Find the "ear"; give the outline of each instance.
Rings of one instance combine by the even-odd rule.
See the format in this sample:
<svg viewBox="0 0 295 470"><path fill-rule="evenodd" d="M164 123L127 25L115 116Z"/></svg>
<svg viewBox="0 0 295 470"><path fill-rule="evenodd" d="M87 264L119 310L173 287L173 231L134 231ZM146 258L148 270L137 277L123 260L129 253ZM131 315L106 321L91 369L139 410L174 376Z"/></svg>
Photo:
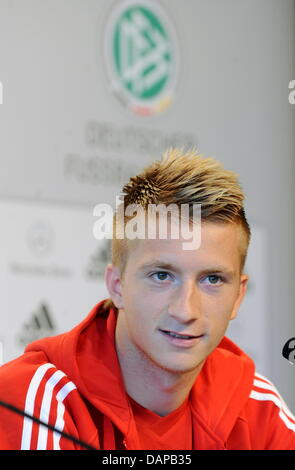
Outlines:
<svg viewBox="0 0 295 470"><path fill-rule="evenodd" d="M248 282L249 280L249 276L242 274L240 277L239 293L234 305L230 318L230 320L234 319L237 315L241 304L244 298L247 291Z"/></svg>
<svg viewBox="0 0 295 470"><path fill-rule="evenodd" d="M122 289L122 282L120 272L118 267L112 264L108 264L106 267L104 276L106 285L110 296L113 302L118 309L123 308Z"/></svg>

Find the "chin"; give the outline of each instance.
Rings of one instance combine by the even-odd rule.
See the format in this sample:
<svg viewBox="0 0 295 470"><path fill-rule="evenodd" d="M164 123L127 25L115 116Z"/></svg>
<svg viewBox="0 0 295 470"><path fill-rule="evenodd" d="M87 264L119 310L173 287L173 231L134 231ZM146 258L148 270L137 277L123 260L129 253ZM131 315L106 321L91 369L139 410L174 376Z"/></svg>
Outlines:
<svg viewBox="0 0 295 470"><path fill-rule="evenodd" d="M189 373L194 371L197 372L200 365L199 361L197 364L183 364L185 363L178 364L172 363L174 364L166 363L157 363L158 367L159 367L163 370L172 374L180 374Z"/></svg>

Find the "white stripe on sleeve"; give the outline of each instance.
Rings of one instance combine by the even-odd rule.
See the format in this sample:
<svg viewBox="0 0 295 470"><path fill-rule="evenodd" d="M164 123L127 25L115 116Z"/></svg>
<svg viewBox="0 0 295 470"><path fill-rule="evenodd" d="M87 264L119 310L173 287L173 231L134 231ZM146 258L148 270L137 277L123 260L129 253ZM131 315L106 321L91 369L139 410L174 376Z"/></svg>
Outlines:
<svg viewBox="0 0 295 470"><path fill-rule="evenodd" d="M271 401L276 404L280 411L279 412L279 416L288 428L292 430L293 431L295 431L295 423L292 423L285 414L282 409L282 403L278 397L271 393L262 393L252 390L250 394L250 398L261 401Z"/></svg>
<svg viewBox="0 0 295 470"><path fill-rule="evenodd" d="M64 417L65 407L63 403L62 404L63 401L72 390L76 389L76 387L73 382L68 382L68 383L64 385L58 393L57 392L56 399L58 400L57 415L55 426L55 427L61 431L63 431L64 425ZM54 432L53 437L53 449L56 450L60 450L60 434Z"/></svg>
<svg viewBox="0 0 295 470"><path fill-rule="evenodd" d="M261 380L254 380L254 385L257 387L267 390L269 390L276 394L279 398L281 403L281 407L282 409L289 418L295 422L295 418L287 406L285 402L274 385L260 381Z"/></svg>
<svg viewBox="0 0 295 470"><path fill-rule="evenodd" d="M44 376L48 369L55 367L52 363L47 363L40 366L36 371L29 385L26 397L25 404L25 412L33 416L36 395L40 384ZM30 448L32 432L33 421L25 416L23 423L23 427L21 445L21 450L29 450Z"/></svg>
<svg viewBox="0 0 295 470"><path fill-rule="evenodd" d="M47 424L48 424L51 409L51 405L53 389L62 378L65 377L65 374L59 370L58 370L49 378L46 384L43 396L40 413L40 420ZM48 428L39 424L39 430L37 446L37 450L46 450L47 446Z"/></svg>
<svg viewBox="0 0 295 470"><path fill-rule="evenodd" d="M252 390L249 397L261 401L272 401L279 409L279 416L287 427L295 432L295 418L289 409L284 400L274 385L267 378L260 374L256 372L253 384L254 386L267 391L266 393L256 390Z"/></svg>

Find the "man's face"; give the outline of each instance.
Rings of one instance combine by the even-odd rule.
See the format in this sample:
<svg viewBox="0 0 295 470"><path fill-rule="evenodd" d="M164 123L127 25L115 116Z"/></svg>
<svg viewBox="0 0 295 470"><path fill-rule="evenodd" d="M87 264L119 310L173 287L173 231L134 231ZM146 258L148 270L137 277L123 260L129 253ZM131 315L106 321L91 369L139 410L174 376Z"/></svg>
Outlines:
<svg viewBox="0 0 295 470"><path fill-rule="evenodd" d="M240 227L234 224L219 224L211 222L201 222L201 246L194 250L183 250L182 243L186 240L180 239L176 240L170 239L138 240L131 242L123 280L121 280L116 267L111 265L107 267L106 280L112 298L119 311L116 335L125 351L162 369L175 373L181 373L198 370L206 357L214 350L224 335L230 320L235 317L246 290L248 277L240 274Z"/></svg>

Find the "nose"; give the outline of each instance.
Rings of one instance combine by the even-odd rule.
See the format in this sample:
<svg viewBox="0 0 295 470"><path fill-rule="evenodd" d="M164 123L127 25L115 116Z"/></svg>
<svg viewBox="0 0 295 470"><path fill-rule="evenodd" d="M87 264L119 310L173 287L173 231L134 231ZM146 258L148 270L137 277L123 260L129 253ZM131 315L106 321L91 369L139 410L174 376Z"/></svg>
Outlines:
<svg viewBox="0 0 295 470"><path fill-rule="evenodd" d="M183 283L176 291L174 296L169 305L169 313L171 317L172 317L180 323L190 323L195 320L201 317L201 299L199 290L195 280L190 280Z"/></svg>

